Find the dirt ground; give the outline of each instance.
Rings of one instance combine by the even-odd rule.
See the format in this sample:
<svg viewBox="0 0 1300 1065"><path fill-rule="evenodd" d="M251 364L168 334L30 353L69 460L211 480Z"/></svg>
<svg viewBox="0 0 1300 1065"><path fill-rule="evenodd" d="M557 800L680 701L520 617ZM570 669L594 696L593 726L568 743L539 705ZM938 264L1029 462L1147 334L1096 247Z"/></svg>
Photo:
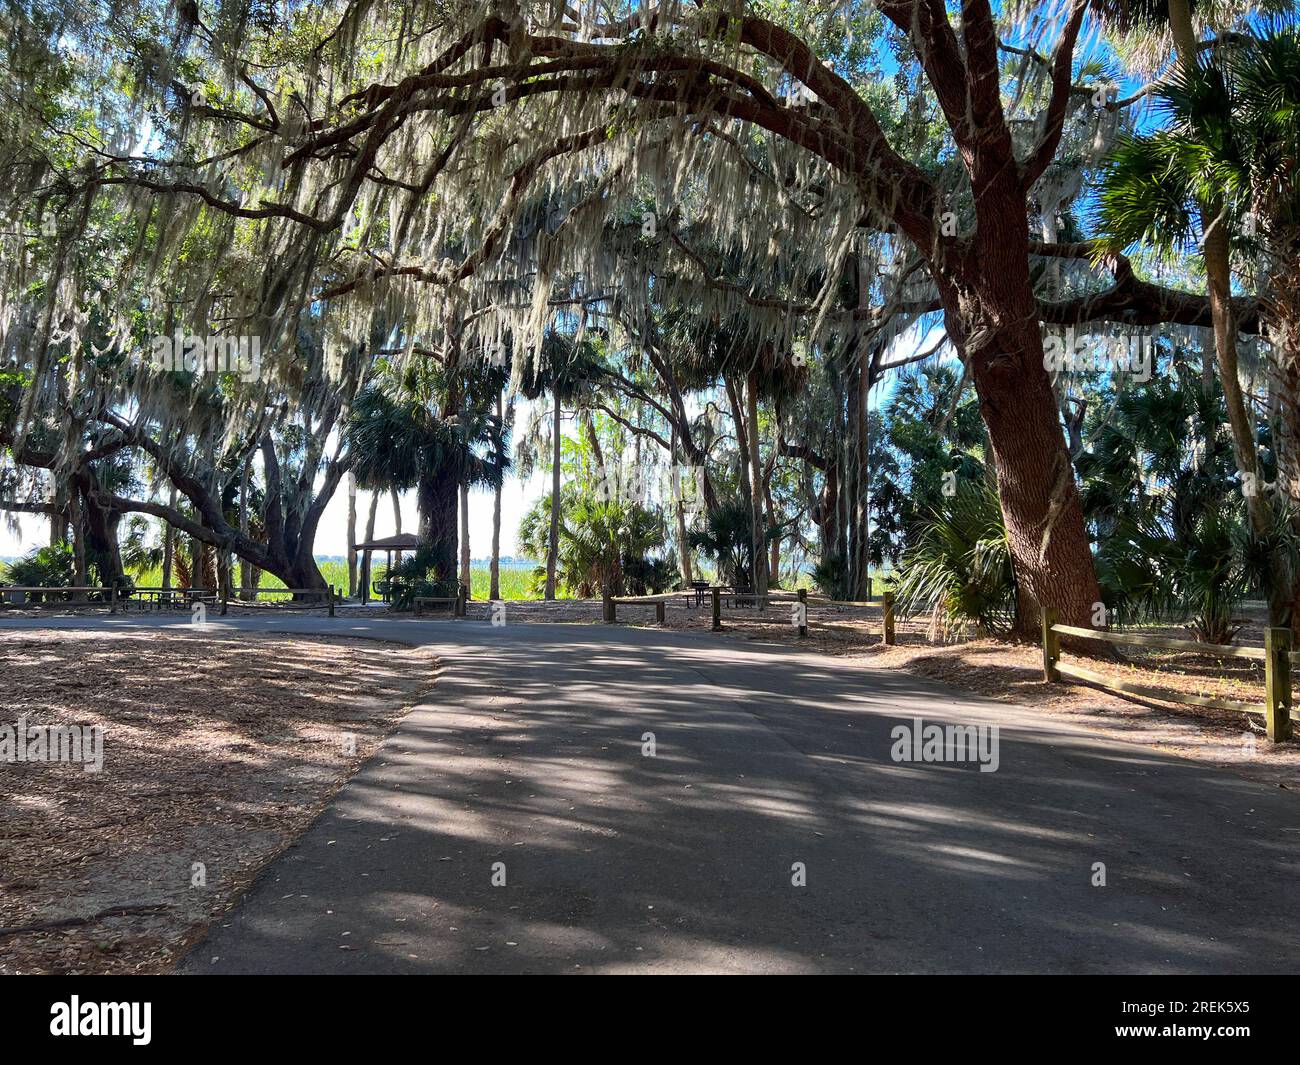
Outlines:
<svg viewBox="0 0 1300 1065"><path fill-rule="evenodd" d="M342 784L435 681L437 663L428 651L369 640L181 632L102 635L74 631L32 630L0 633L1 724L98 724L104 728L103 770L89 773L81 765L0 761L0 973L148 973L164 971L214 916L228 908L266 862L300 834Z"/></svg>

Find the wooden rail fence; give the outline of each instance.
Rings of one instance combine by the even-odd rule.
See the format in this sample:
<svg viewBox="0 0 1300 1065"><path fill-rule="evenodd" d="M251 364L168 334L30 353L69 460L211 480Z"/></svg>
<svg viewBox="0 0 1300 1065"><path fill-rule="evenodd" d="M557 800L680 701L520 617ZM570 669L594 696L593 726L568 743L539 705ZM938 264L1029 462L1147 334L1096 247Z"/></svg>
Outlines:
<svg viewBox="0 0 1300 1065"><path fill-rule="evenodd" d="M1268 740L1279 743L1291 737L1291 665L1300 661L1300 653L1291 651L1291 631L1284 628L1266 629L1264 648L1221 645L1149 635L1117 633L1057 623L1057 608L1043 607L1042 614L1043 669L1045 681L1060 682L1063 677L1079 680L1120 692L1196 706L1264 715ZM1111 677L1075 664L1061 661L1061 636L1071 636L1118 645L1148 647L1262 661L1265 667L1265 702L1257 703L1183 693L1172 689Z"/></svg>
<svg viewBox="0 0 1300 1065"><path fill-rule="evenodd" d="M64 606L109 605L112 613L116 614L118 606L118 590L116 586L59 586L51 587L29 586L0 586L0 606L24 609L51 606ZM102 597L98 600L78 599L47 600L43 598L58 593L85 596L89 593L97 593ZM14 602L9 597L13 594L22 594L23 602ZM32 601L32 595L41 595L41 602Z"/></svg>
<svg viewBox="0 0 1300 1065"><path fill-rule="evenodd" d="M777 615L759 617L758 613L744 615L742 620L796 625L801 638L807 637L809 596L806 589L798 589L795 593L775 591L766 594L725 592L720 587L709 588L712 632L723 631L722 599L725 594L738 601L751 601L759 612L771 606L798 604L799 610L788 619ZM655 623L663 626L666 622L666 602L683 596L683 592L656 596L634 597L602 597L604 623L617 623L619 606L655 606ZM895 643L894 593L886 591L880 599L883 614L882 633L883 642L889 646ZM686 592L683 597L688 600L694 598L695 592ZM849 606L863 606L865 603L844 603ZM831 600L824 600L828 604L836 602Z"/></svg>

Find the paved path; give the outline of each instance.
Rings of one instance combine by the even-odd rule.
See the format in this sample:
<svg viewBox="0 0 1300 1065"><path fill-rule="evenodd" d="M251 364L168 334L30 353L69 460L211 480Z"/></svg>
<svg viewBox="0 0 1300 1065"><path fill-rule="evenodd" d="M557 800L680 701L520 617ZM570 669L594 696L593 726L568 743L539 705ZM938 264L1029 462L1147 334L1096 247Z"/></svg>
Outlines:
<svg viewBox="0 0 1300 1065"><path fill-rule="evenodd" d="M444 665L433 701L414 710L318 820L180 966L191 973L642 972L1293 972L1300 967L1300 924L1294 913L1300 869L1300 801L1289 792L1044 720L1030 710L981 699L914 676L726 638L635 628L303 618L222 620L233 628L366 635L434 646ZM891 760L891 728L919 716L928 722L1001 726L998 771L948 764L900 764ZM658 756L642 756L644 733L654 732ZM0 625L86 625L83 618ZM168 622L104 619L99 628ZM806 866L806 887L791 885L795 862ZM1105 864L1107 886L1090 885L1098 862ZM492 886L495 863L504 863L505 886Z"/></svg>

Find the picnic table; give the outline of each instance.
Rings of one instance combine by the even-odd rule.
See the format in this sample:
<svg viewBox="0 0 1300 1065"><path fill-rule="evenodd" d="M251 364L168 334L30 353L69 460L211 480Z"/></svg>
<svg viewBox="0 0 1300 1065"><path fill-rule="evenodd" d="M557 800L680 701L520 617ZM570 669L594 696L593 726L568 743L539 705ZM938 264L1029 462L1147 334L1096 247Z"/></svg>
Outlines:
<svg viewBox="0 0 1300 1065"><path fill-rule="evenodd" d="M739 588L729 585L713 585L706 581L691 581L685 594L689 604L693 599L693 605L698 608L704 605L706 599L710 597L715 588L720 592L724 605L729 607L750 605L760 598L751 588Z"/></svg>
<svg viewBox="0 0 1300 1065"><path fill-rule="evenodd" d="M185 606L192 602L215 603L217 598L216 593L205 589L189 589L150 587L136 587L121 597L128 607L133 599L141 610L152 608L158 610L168 607Z"/></svg>

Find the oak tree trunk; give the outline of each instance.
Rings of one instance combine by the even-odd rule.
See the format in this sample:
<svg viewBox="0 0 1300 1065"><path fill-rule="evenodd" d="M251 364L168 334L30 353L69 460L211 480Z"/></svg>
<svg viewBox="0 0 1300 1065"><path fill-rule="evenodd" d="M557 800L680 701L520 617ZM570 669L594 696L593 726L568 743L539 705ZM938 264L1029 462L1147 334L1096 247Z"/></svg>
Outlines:
<svg viewBox="0 0 1300 1065"><path fill-rule="evenodd" d="M432 548L433 571L436 580L446 580L454 577L457 569L457 521L458 485L454 470L445 464L436 468L423 471L417 486L417 492L420 527L419 539Z"/></svg>

